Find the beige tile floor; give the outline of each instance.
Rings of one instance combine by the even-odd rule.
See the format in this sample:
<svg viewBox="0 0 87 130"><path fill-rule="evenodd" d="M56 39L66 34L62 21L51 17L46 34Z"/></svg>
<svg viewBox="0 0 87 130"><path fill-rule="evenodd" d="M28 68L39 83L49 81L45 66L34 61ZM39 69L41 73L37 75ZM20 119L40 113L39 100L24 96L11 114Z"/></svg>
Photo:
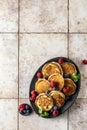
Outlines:
<svg viewBox="0 0 87 130"><path fill-rule="evenodd" d="M82 59L87 58L87 0L74 0L76 1L70 0L0 0L0 118L0 130L56 130L60 129L61 130L86 130L87 128L87 70L87 66L81 63ZM39 117L34 113L27 117L24 117L17 113L19 103L29 103L28 96L29 86L32 78L35 72L39 66L49 59L55 57L59 56L63 56L68 57L75 61L80 69L82 76L81 89L78 98L74 104L70 109L70 110L65 113L59 117L54 119L44 119Z"/></svg>

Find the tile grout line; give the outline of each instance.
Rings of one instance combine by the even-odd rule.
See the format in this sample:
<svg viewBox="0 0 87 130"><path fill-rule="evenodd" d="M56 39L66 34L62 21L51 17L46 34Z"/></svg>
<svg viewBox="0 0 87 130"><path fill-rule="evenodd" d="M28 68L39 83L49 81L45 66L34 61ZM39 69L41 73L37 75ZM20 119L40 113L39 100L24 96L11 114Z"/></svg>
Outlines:
<svg viewBox="0 0 87 130"><path fill-rule="evenodd" d="M18 107L19 107L19 53L20 41L20 36L19 38L20 30L20 0L18 0ZM19 130L19 113L18 111L17 118L17 130ZM18 109L18 108L17 108L17 109Z"/></svg>

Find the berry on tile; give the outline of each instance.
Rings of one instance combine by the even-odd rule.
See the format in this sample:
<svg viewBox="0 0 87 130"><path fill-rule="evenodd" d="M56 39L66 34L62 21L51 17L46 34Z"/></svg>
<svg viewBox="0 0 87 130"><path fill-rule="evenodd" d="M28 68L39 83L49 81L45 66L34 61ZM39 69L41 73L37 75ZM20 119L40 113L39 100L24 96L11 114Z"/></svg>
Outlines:
<svg viewBox="0 0 87 130"><path fill-rule="evenodd" d="M82 63L86 65L87 64L87 60L85 59L81 61L83 62Z"/></svg>

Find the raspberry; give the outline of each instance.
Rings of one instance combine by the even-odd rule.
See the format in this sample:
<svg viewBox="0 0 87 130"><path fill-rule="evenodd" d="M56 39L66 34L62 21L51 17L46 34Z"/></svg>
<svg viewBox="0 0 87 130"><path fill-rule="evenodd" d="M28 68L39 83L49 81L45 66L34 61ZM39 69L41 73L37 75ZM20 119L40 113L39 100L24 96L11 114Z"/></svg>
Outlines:
<svg viewBox="0 0 87 130"><path fill-rule="evenodd" d="M35 101L36 98L33 96L31 96L30 99L30 101Z"/></svg>
<svg viewBox="0 0 87 130"><path fill-rule="evenodd" d="M63 91L65 94L69 92L69 87L65 86L63 89Z"/></svg>
<svg viewBox="0 0 87 130"><path fill-rule="evenodd" d="M58 63L61 64L65 61L61 58L59 60L58 58Z"/></svg>
<svg viewBox="0 0 87 130"><path fill-rule="evenodd" d="M87 60L82 60L83 65L84 64L87 64Z"/></svg>
<svg viewBox="0 0 87 130"><path fill-rule="evenodd" d="M53 112L53 116L57 116L59 113L59 111L58 110L54 110Z"/></svg>
<svg viewBox="0 0 87 130"><path fill-rule="evenodd" d="M51 87L54 87L58 84L56 82L52 81L50 83Z"/></svg>
<svg viewBox="0 0 87 130"><path fill-rule="evenodd" d="M41 78L42 77L42 73L40 72L38 72L37 75L38 78Z"/></svg>
<svg viewBox="0 0 87 130"><path fill-rule="evenodd" d="M22 103L19 107L19 110L23 111L25 109L25 105L23 104Z"/></svg>
<svg viewBox="0 0 87 130"><path fill-rule="evenodd" d="M38 93L34 90L32 90L31 93L31 95L36 95Z"/></svg>

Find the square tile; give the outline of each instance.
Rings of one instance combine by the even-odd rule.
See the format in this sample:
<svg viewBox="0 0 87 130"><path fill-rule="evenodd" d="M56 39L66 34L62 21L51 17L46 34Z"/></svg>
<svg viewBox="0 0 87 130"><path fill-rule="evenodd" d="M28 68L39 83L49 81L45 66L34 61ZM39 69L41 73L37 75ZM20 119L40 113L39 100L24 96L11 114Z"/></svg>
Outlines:
<svg viewBox="0 0 87 130"><path fill-rule="evenodd" d="M81 89L79 95L80 98L87 98L87 86L86 88L87 84L87 65L82 64L82 60L85 59L87 59L87 34L72 34L71 36L70 34L69 49L69 57L74 61L75 61L79 68L81 73Z"/></svg>
<svg viewBox="0 0 87 130"><path fill-rule="evenodd" d="M70 32L87 32L87 1L85 0L73 0L75 1L71 0L70 0L69 5L69 17L70 21L69 19L70 23L69 22L70 25Z"/></svg>
<svg viewBox="0 0 87 130"><path fill-rule="evenodd" d="M0 32L17 32L18 30L18 0L0 0Z"/></svg>
<svg viewBox="0 0 87 130"><path fill-rule="evenodd" d="M63 130L67 130L67 113L65 113L57 118L50 119L46 119L38 116L34 111L30 116L25 117L21 115L19 115L19 130L49 130L47 129L54 130L59 130L57 129ZM20 104L23 103L28 103L29 102L28 99L20 99Z"/></svg>
<svg viewBox="0 0 87 130"><path fill-rule="evenodd" d="M20 85L19 85L20 87L19 92L20 98L28 98L29 92L28 94L29 90L29 86L32 78L38 68L41 65L49 59L60 56L66 56L67 58L67 35L61 34L26 34L22 35L21 33L20 38Z"/></svg>
<svg viewBox="0 0 87 130"><path fill-rule="evenodd" d="M20 31L23 32L67 32L67 0L20 0Z"/></svg>
<svg viewBox="0 0 87 130"><path fill-rule="evenodd" d="M87 99L77 99L77 100L74 105L73 105L69 111L69 130L87 130L87 115L86 117L87 113Z"/></svg>
<svg viewBox="0 0 87 130"><path fill-rule="evenodd" d="M16 34L0 34L0 98L17 98L18 96L18 40L17 40L18 38Z"/></svg>
<svg viewBox="0 0 87 130"><path fill-rule="evenodd" d="M17 108L18 104L16 99L0 99L0 105L1 103L0 108L0 118L1 116L0 121L0 130L17 130Z"/></svg>

